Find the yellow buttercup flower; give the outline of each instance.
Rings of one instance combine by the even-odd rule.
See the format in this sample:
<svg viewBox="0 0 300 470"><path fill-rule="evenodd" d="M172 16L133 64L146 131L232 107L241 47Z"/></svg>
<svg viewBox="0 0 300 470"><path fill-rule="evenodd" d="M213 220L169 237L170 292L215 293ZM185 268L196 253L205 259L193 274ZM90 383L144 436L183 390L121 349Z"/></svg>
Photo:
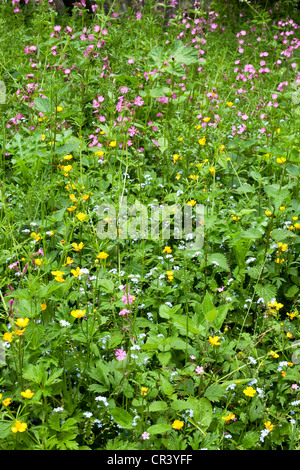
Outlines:
<svg viewBox="0 0 300 470"><path fill-rule="evenodd" d="M73 244L72 242L72 246L74 250L75 251L80 251L84 246L83 242L81 242L78 244L74 242Z"/></svg>
<svg viewBox="0 0 300 470"><path fill-rule="evenodd" d="M141 387L141 394L142 396L146 396L147 394L148 388L144 387Z"/></svg>
<svg viewBox="0 0 300 470"><path fill-rule="evenodd" d="M27 391L21 392L21 395L25 398L32 398L33 394L34 396L34 391L33 393L30 389L25 390Z"/></svg>
<svg viewBox="0 0 300 470"><path fill-rule="evenodd" d="M55 275L55 280L59 282L64 282L64 280L62 276L64 275L64 273L58 270L59 271L51 271L51 273L54 277Z"/></svg>
<svg viewBox="0 0 300 470"><path fill-rule="evenodd" d="M192 199L192 201L191 199L188 203L187 201L187 204L193 206L196 204L196 201Z"/></svg>
<svg viewBox="0 0 300 470"><path fill-rule="evenodd" d="M204 146L206 142L206 137L205 136L201 138L200 138L198 142L199 142L200 145Z"/></svg>
<svg viewBox="0 0 300 470"><path fill-rule="evenodd" d="M27 427L27 424L25 423L21 423L21 421L16 421L14 426L10 428L13 433L22 432L26 431Z"/></svg>
<svg viewBox="0 0 300 470"><path fill-rule="evenodd" d="M184 423L184 422L179 420L175 420L172 425L172 428L178 430L179 430L183 427Z"/></svg>
<svg viewBox="0 0 300 470"><path fill-rule="evenodd" d="M274 426L272 425L271 421L266 421L268 422L264 422L264 424L267 430L268 429L270 431L272 431Z"/></svg>
<svg viewBox="0 0 300 470"><path fill-rule="evenodd" d="M19 329L14 330L14 333L18 336L20 336L24 334L25 332L25 328L24 328L20 330L17 330Z"/></svg>
<svg viewBox="0 0 300 470"><path fill-rule="evenodd" d="M42 303L41 306L42 310L46 310L47 309L47 305L44 303Z"/></svg>
<svg viewBox="0 0 300 470"><path fill-rule="evenodd" d="M76 270L72 269L71 272L74 276L74 277L78 277L79 276L81 271L79 267L77 267Z"/></svg>
<svg viewBox="0 0 300 470"><path fill-rule="evenodd" d="M211 337L210 335L209 340L210 344L213 346L218 346L222 343L219 342L219 336Z"/></svg>
<svg viewBox="0 0 300 470"><path fill-rule="evenodd" d="M18 327L23 328L27 326L29 322L29 318L24 318L26 319L20 318L18 318L17 321L14 322Z"/></svg>
<svg viewBox="0 0 300 470"><path fill-rule="evenodd" d="M74 261L69 257L67 257L66 263L62 266L67 266L71 265Z"/></svg>
<svg viewBox="0 0 300 470"><path fill-rule="evenodd" d="M8 398L2 401L2 402L4 406L9 406L11 403L11 398Z"/></svg>
<svg viewBox="0 0 300 470"><path fill-rule="evenodd" d="M286 158L282 157L276 159L277 163L281 164L285 162L286 162Z"/></svg>
<svg viewBox="0 0 300 470"><path fill-rule="evenodd" d="M243 392L246 396L253 397L255 395L256 391L257 390L253 389L253 387L245 387L247 388L243 390Z"/></svg>
<svg viewBox="0 0 300 470"><path fill-rule="evenodd" d="M104 252L100 252L97 256L98 259L105 259L110 255Z"/></svg>
<svg viewBox="0 0 300 470"><path fill-rule="evenodd" d="M166 246L163 251L164 252L168 253L168 254L172 253L172 249L168 246Z"/></svg>
<svg viewBox="0 0 300 470"><path fill-rule="evenodd" d="M85 315L86 311L87 310L83 310L77 309L78 310L73 310L71 311L71 315L76 318L81 318Z"/></svg>
<svg viewBox="0 0 300 470"><path fill-rule="evenodd" d="M13 337L12 333L8 332L7 332L5 333L4 333L3 337L3 341L12 342L12 335Z"/></svg>
<svg viewBox="0 0 300 470"><path fill-rule="evenodd" d="M224 419L226 423L231 420L234 420L236 418L234 414L232 413L231 413L225 417L222 417L223 421Z"/></svg>
<svg viewBox="0 0 300 470"><path fill-rule="evenodd" d="M78 220L82 222L86 219L87 215L83 213L80 213L75 216L79 219Z"/></svg>
<svg viewBox="0 0 300 470"><path fill-rule="evenodd" d="M116 141L111 141L109 144L109 146L113 148L116 147Z"/></svg>

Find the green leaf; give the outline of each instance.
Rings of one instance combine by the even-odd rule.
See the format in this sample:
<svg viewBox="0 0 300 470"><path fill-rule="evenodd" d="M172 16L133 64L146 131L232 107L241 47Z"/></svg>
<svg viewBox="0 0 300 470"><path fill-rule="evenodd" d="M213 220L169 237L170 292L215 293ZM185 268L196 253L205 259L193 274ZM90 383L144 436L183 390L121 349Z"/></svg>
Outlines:
<svg viewBox="0 0 300 470"><path fill-rule="evenodd" d="M119 408L113 408L109 410L113 418L116 422L117 424L126 429L128 429L132 427L133 418L126 410Z"/></svg>
<svg viewBox="0 0 300 470"><path fill-rule="evenodd" d="M150 412L157 412L166 411L168 408L168 404L164 401L155 401L150 404L149 409Z"/></svg>
<svg viewBox="0 0 300 470"><path fill-rule="evenodd" d="M2 421L4 422L0 422L0 439L3 439L7 437L11 432L11 427L12 427L14 423L10 422L8 422Z"/></svg>
<svg viewBox="0 0 300 470"><path fill-rule="evenodd" d="M217 266L223 270L229 271L229 269L227 261L225 255L220 253L214 253L207 256L207 265L211 265L212 264Z"/></svg>
<svg viewBox="0 0 300 470"><path fill-rule="evenodd" d="M214 306L212 302L211 298L208 292L206 292L204 299L202 304L203 312L207 321L211 322L214 321L217 315L217 310Z"/></svg>
<svg viewBox="0 0 300 470"><path fill-rule="evenodd" d="M161 385L160 387L163 392L165 395L170 396L174 393L174 389L172 385L164 378L161 378Z"/></svg>
<svg viewBox="0 0 300 470"><path fill-rule="evenodd" d="M171 353L169 352L164 352L160 353L157 353L157 357L160 363L161 363L163 367L166 367L167 365L170 361L171 357Z"/></svg>
<svg viewBox="0 0 300 470"><path fill-rule="evenodd" d="M34 106L36 110L45 114L51 113L54 109L55 107L54 102L51 102L48 98L44 98L38 97L34 99Z"/></svg>
<svg viewBox="0 0 300 470"><path fill-rule="evenodd" d="M37 384L39 384L47 377L47 373L46 369L43 364L39 364L35 365L31 364L27 364L23 369L23 376L24 378L33 382Z"/></svg>
<svg viewBox="0 0 300 470"><path fill-rule="evenodd" d="M197 50L193 48L189 47L185 47L184 43L183 42L179 40L175 40L172 45L168 52L168 61L171 62L172 58L170 61L170 56L174 57L174 62L185 63L183 64L188 65L199 62Z"/></svg>
<svg viewBox="0 0 300 470"><path fill-rule="evenodd" d="M265 303L269 302L272 300L270 299L276 298L277 290L275 286L269 283L268 283L264 285L260 284L257 284L255 288L256 294L260 297L264 299Z"/></svg>
<svg viewBox="0 0 300 470"><path fill-rule="evenodd" d="M204 397L208 398L210 401L215 402L219 401L224 395L225 393L225 391L220 385L216 384L212 384L214 385L210 385L206 390L204 394Z"/></svg>
<svg viewBox="0 0 300 470"><path fill-rule="evenodd" d="M107 293L113 293L114 291L114 284L111 280L105 279L99 279L98 281L98 285L102 287Z"/></svg>
<svg viewBox="0 0 300 470"><path fill-rule="evenodd" d="M170 317L171 312L171 308L169 306L162 304L159 308L159 313L160 317L167 319L171 318Z"/></svg>
<svg viewBox="0 0 300 470"><path fill-rule="evenodd" d="M232 303L227 303L229 304L222 305L217 308L217 315L215 319L212 322L211 326L216 330L220 330L226 318L228 312L232 307Z"/></svg>
<svg viewBox="0 0 300 470"><path fill-rule="evenodd" d="M187 316L176 315L172 315L171 320L174 324L177 327L186 332L187 329L190 333L198 335L202 333L203 329L199 329L189 317L187 322Z"/></svg>
<svg viewBox="0 0 300 470"><path fill-rule="evenodd" d="M149 431L150 435L161 434L165 433L171 430L172 428L172 426L167 424L156 424L158 425L153 425L148 428L147 431L148 433Z"/></svg>

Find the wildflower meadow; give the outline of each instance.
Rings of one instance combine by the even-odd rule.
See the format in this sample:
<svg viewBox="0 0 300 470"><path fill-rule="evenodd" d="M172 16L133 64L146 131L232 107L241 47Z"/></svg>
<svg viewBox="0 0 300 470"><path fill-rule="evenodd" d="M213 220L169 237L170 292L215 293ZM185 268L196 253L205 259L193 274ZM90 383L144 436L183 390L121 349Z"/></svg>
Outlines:
<svg viewBox="0 0 300 470"><path fill-rule="evenodd" d="M52 0L0 0L0 450L107 450L111 451L300 450L300 307L299 303L300 205L299 186L300 178L300 10L297 0L227 0L182 2L178 0L82 1L68 4Z"/></svg>

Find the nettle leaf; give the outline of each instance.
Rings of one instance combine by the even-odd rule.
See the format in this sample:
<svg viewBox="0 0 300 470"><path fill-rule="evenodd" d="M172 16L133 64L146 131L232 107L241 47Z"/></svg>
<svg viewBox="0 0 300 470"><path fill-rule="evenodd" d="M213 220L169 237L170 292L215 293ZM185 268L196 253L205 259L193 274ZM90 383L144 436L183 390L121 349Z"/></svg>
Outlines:
<svg viewBox="0 0 300 470"><path fill-rule="evenodd" d="M215 402L219 401L225 394L225 391L220 385L216 384L212 384L214 385L210 385L206 390L204 394L204 397L208 398L210 401Z"/></svg>
<svg viewBox="0 0 300 470"><path fill-rule="evenodd" d="M163 401L155 401L150 404L149 409L150 412L158 412L165 411L168 409L168 405L167 402Z"/></svg>
<svg viewBox="0 0 300 470"><path fill-rule="evenodd" d="M276 298L277 290L275 286L269 283L264 285L261 284L257 284L255 288L256 294L260 297L264 299L265 303L269 302L273 299Z"/></svg>
<svg viewBox="0 0 300 470"><path fill-rule="evenodd" d="M224 254L218 253L213 253L209 255L208 256L207 261L207 265L211 265L212 264L223 270L229 271L227 260Z"/></svg>
<svg viewBox="0 0 300 470"><path fill-rule="evenodd" d="M38 97L34 99L34 106L36 110L43 113L43 114L47 114L53 112L55 108L55 105L53 101L51 102L48 98L44 98Z"/></svg>

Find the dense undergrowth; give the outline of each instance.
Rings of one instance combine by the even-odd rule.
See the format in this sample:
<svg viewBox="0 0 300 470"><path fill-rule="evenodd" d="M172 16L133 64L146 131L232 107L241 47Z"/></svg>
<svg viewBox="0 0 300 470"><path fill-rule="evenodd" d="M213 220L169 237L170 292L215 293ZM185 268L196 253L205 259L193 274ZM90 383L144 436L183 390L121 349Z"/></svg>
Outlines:
<svg viewBox="0 0 300 470"><path fill-rule="evenodd" d="M298 356L299 326L299 254L300 204L299 125L300 80L299 69L300 24L297 11L280 9L280 3L269 11L250 3L212 3L207 9L196 2L192 8L177 8L175 0L163 3L137 2L124 12L116 2L104 11L100 2L93 16L78 4L70 15L57 15L50 2L1 3L0 104L1 121L0 168L0 312L1 320L0 449L161 449L299 449L300 361ZM192 209L203 207L204 242L198 250L191 250L189 237L143 235L140 204L146 209L149 225L162 205ZM100 211L104 204L116 207L126 199L129 213L126 225ZM105 222L109 237L99 236L99 226ZM125 226L133 236L119 236Z"/></svg>

